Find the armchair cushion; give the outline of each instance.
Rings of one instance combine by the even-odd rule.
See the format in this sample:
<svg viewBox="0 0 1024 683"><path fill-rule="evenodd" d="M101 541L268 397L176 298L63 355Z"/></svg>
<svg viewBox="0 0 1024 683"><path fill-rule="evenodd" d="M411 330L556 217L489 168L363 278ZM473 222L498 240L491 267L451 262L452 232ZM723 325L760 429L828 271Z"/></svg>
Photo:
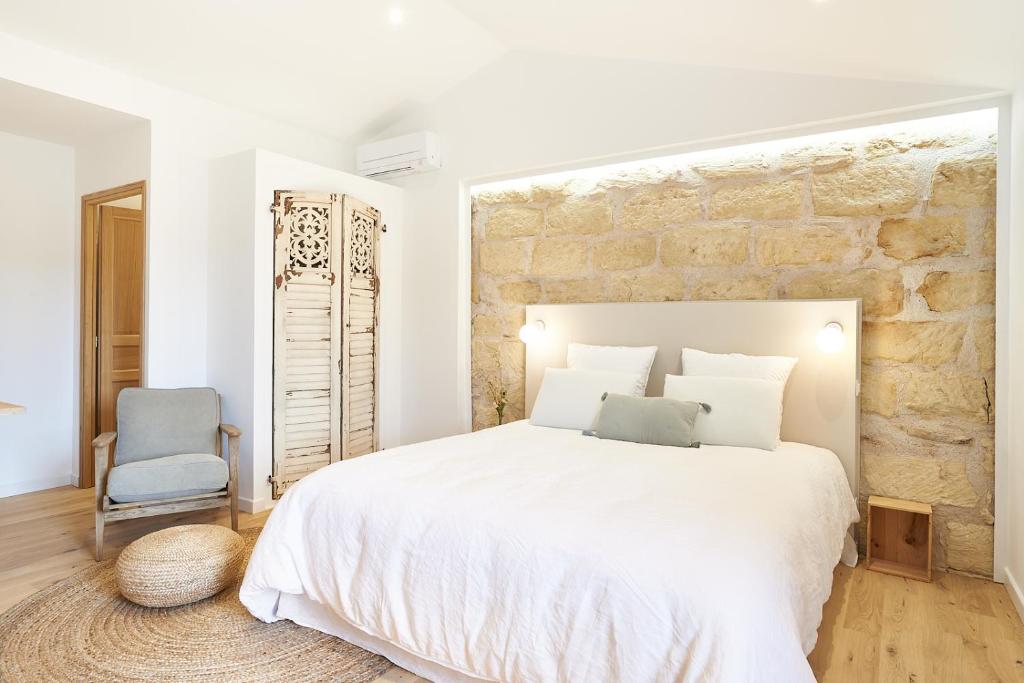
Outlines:
<svg viewBox="0 0 1024 683"><path fill-rule="evenodd" d="M228 481L228 464L221 458L212 454L188 453L132 462L113 467L108 475L107 494L112 501L119 503L138 502L166 499L215 492L225 488Z"/></svg>
<svg viewBox="0 0 1024 683"><path fill-rule="evenodd" d="M212 388L158 389L126 388L119 393L117 403L118 438L115 453L115 464L120 466L129 463L185 453L217 454L218 425L220 421L219 398Z"/></svg>

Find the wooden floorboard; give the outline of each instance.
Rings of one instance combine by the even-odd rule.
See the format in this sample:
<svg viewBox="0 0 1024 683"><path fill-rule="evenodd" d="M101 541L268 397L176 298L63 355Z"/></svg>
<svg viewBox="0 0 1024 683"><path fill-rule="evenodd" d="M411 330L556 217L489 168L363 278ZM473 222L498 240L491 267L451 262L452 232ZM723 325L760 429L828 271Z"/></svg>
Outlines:
<svg viewBox="0 0 1024 683"><path fill-rule="evenodd" d="M817 680L832 683L898 681L906 683L1024 681L1024 628L1003 585L979 579L936 571L934 582L925 583L839 565L834 572L833 594L824 608L817 646L808 659ZM0 612L25 597L93 563L93 491L64 487L0 500ZM221 509L109 523L106 536L106 557L115 557L122 547L151 531L180 523L227 523L227 509ZM395 666L376 683L424 683L421 679ZM240 527L262 526L267 515L240 513Z"/></svg>

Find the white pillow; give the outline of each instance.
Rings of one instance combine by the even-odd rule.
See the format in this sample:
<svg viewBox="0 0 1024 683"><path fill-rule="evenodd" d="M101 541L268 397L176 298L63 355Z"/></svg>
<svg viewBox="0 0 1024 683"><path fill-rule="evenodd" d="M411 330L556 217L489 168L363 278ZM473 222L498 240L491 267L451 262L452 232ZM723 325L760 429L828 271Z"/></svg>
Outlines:
<svg viewBox="0 0 1024 683"><path fill-rule="evenodd" d="M601 399L604 393L630 394L636 385L636 376L630 373L552 368L547 368L530 417L530 424L534 425L579 430L590 430L601 407Z"/></svg>
<svg viewBox="0 0 1024 683"><path fill-rule="evenodd" d="M569 343L567 353L567 365L569 369L606 371L630 373L637 376L636 386L626 394L642 397L645 395L650 372L658 347L654 346L643 347L605 346Z"/></svg>
<svg viewBox="0 0 1024 683"><path fill-rule="evenodd" d="M754 378L781 382L785 385L791 372L798 361L798 358L779 356L750 356L738 353L716 354L689 348L682 348L682 375L689 375Z"/></svg>
<svg viewBox="0 0 1024 683"><path fill-rule="evenodd" d="M698 413L693 436L694 441L710 445L737 446L773 450L779 446L783 406L784 383L776 381L755 378L665 375L664 396L670 399L707 403L711 411Z"/></svg>

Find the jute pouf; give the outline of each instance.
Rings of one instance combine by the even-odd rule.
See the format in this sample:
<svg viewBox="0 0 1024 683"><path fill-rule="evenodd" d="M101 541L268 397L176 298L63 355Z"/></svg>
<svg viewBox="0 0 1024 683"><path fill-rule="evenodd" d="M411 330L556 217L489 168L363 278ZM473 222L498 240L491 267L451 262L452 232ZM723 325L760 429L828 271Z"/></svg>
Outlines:
<svg viewBox="0 0 1024 683"><path fill-rule="evenodd" d="M120 595L114 576L114 560L90 564L72 576L37 593L0 615L0 681L23 683L100 681L114 683L150 681L222 683L253 683L265 681L371 683L391 666L388 660L332 636L285 621L265 625L250 615L237 599L241 573L231 587L206 600L175 608L145 608L129 602ZM259 534L258 529L242 531L246 560Z"/></svg>
<svg viewBox="0 0 1024 683"><path fill-rule="evenodd" d="M148 607L173 607L187 604L213 596L233 583L242 565L244 557L244 541L239 534L224 526L202 524L177 526L153 532L133 542L122 551L116 562L115 573L117 584L123 596L134 603Z"/></svg>

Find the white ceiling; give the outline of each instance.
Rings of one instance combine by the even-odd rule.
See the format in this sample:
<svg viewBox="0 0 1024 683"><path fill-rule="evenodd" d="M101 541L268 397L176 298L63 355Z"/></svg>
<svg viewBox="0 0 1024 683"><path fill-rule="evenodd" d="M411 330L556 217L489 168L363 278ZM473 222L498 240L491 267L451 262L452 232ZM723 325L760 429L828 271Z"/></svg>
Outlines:
<svg viewBox="0 0 1024 683"><path fill-rule="evenodd" d="M127 128L148 124L147 120L141 118L35 88L0 79L0 131L13 134L71 146L88 144Z"/></svg>
<svg viewBox="0 0 1024 683"><path fill-rule="evenodd" d="M581 55L646 59L682 63L855 77L1008 87L1024 76L1024 42L1019 35L1024 19L1023 0L627 0L450 0L511 49L559 52Z"/></svg>
<svg viewBox="0 0 1024 683"><path fill-rule="evenodd" d="M451 0L457 6L511 48L606 56L665 60L700 65L840 76L1008 87L1024 75L1024 43L1019 36L1024 17L1024 3L1020 0L629 0L514 0Z"/></svg>
<svg viewBox="0 0 1024 683"><path fill-rule="evenodd" d="M432 99L504 52L497 40L443 0L284 0L31 0L0 0L0 30L134 75L339 138L343 138L412 103ZM396 27L387 20L390 7L401 6L405 20Z"/></svg>
<svg viewBox="0 0 1024 683"><path fill-rule="evenodd" d="M127 0L0 0L0 30L136 75L341 139L363 132L421 102L431 100L510 49L856 77L1009 87L1024 76L1024 42L1015 34L1024 23L1024 0L556 0L177 0L170 2ZM396 27L387 20L390 8L401 7L405 20Z"/></svg>

